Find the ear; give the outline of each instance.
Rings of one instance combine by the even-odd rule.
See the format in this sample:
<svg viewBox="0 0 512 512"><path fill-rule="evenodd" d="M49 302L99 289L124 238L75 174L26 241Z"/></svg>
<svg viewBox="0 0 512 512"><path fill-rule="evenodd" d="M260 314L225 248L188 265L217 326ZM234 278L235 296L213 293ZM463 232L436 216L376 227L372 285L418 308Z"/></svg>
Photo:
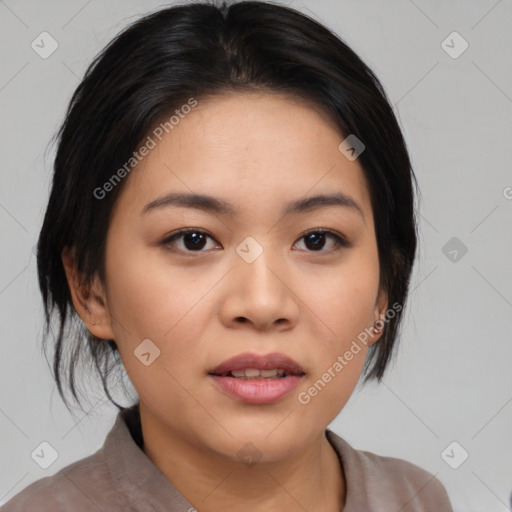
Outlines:
<svg viewBox="0 0 512 512"><path fill-rule="evenodd" d="M65 248L62 252L61 256L71 294L74 307L80 317L91 333L98 338L115 340L115 336L111 327L110 317L102 283L97 275L95 275L92 285L86 286L83 282L82 276L77 269L74 248Z"/></svg>
<svg viewBox="0 0 512 512"><path fill-rule="evenodd" d="M382 288L379 292L376 302L374 312L374 322L371 330L374 334L367 344L372 345L378 341L382 336L385 325L385 320L386 312L388 308L388 295ZM374 324L377 322L377 325Z"/></svg>

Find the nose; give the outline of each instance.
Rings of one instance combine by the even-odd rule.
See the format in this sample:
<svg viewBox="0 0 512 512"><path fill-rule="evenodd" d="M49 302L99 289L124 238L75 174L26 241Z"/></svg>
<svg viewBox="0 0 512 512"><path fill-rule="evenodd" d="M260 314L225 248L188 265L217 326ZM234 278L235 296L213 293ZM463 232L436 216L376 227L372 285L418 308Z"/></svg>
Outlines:
<svg viewBox="0 0 512 512"><path fill-rule="evenodd" d="M299 314L299 301L291 269L286 267L286 261L272 254L270 249L265 249L255 260L249 263L237 255L234 260L234 266L226 278L224 293L219 313L221 320L226 326L239 328L246 325L258 330L268 330L274 328L281 330L287 330L293 327L297 322Z"/></svg>

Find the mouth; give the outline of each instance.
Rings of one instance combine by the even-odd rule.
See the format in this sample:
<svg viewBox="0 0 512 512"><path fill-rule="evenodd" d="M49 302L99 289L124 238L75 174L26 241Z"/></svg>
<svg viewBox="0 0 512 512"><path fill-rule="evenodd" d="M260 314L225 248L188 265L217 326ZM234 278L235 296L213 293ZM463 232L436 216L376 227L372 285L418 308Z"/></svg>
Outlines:
<svg viewBox="0 0 512 512"><path fill-rule="evenodd" d="M291 358L281 353L273 353L262 355L255 353L243 353L226 360L211 370L208 374L220 376L231 376L235 378L249 379L260 378L282 378L291 375L304 375L305 373L301 365Z"/></svg>
<svg viewBox="0 0 512 512"><path fill-rule="evenodd" d="M298 374L285 371L284 369L276 368L268 370L253 368L248 368L240 370L233 370L229 372L220 374L218 373L209 373L212 375L223 377L231 377L243 380L256 380L275 379L279 379L287 377L291 375L298 375Z"/></svg>
<svg viewBox="0 0 512 512"><path fill-rule="evenodd" d="M276 353L261 355L250 353L245 353L226 360L208 373L215 385L216 389L233 399L250 404L266 404L276 402L290 393L300 382L306 373L298 363L284 354Z"/></svg>

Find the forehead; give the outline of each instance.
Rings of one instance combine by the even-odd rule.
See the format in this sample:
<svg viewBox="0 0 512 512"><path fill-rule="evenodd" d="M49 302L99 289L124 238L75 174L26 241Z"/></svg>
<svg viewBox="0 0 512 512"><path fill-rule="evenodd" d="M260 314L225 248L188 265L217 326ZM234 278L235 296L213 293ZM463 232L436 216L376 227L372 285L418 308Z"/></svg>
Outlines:
<svg viewBox="0 0 512 512"><path fill-rule="evenodd" d="M333 121L313 104L280 94L239 93L212 97L205 100L198 99L197 105L186 115L182 114L159 138L150 132L155 145L131 173L119 201L127 207L140 211L150 202L166 192L191 192L225 198L238 211L251 210L269 202L278 206L304 196L341 192L352 198L371 216L371 206L364 173L357 160L350 161L337 149L344 137ZM162 123L170 118L171 113Z"/></svg>

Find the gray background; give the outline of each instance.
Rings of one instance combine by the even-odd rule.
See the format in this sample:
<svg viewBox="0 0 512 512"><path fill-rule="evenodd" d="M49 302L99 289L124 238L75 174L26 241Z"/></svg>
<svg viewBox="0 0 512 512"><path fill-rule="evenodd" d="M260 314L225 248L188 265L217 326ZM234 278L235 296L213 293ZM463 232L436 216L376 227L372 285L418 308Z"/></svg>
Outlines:
<svg viewBox="0 0 512 512"><path fill-rule="evenodd" d="M512 177L509 152L512 144L512 1L489 0L451 2L410 0L366 1L295 0L289 4L319 20L339 34L379 76L394 106L409 148L422 193L420 221L420 255L415 268L398 361L381 385L371 384L356 391L331 428L357 448L409 460L431 471L445 484L456 512L506 512L512 487L512 396L511 361L512 276L509 268L512 245ZM118 411L105 403L99 387L92 388L91 411L74 419L62 404L41 351L42 311L33 252L48 196L53 150L45 154L47 145L62 120L69 99L92 58L122 27L163 4L149 1L23 1L0 0L1 67L0 72L1 143L2 157L0 197L0 331L2 354L0 361L0 505L29 484L99 449ZM30 455L43 440L48 442L58 451L58 459L47 469L39 468ZM58 50L44 60L31 47L31 42L45 30L59 42ZM453 470L440 455L453 440L469 453L468 460ZM448 55L441 43L456 30L470 45L457 59ZM459 250L463 243L469 251L455 262L444 247L453 236ZM449 452L452 462L460 459L461 447ZM448 41L456 52L461 41Z"/></svg>

